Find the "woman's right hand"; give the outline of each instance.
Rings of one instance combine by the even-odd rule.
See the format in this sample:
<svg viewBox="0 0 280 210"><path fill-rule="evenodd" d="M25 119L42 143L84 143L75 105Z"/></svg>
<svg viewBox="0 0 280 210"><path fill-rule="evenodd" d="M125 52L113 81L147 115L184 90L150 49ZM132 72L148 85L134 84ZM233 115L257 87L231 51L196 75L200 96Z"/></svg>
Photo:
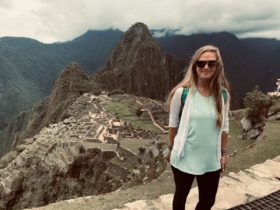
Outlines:
<svg viewBox="0 0 280 210"><path fill-rule="evenodd" d="M163 151L163 155L165 159L169 162L170 162L171 151L173 151L171 149L167 148Z"/></svg>

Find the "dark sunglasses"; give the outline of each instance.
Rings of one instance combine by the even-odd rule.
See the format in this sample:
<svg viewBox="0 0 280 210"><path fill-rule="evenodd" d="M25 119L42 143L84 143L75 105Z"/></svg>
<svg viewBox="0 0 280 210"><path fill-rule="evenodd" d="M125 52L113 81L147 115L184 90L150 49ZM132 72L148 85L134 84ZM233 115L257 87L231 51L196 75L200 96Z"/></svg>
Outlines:
<svg viewBox="0 0 280 210"><path fill-rule="evenodd" d="M196 66L200 68L204 68L206 64L207 64L209 68L212 68L216 66L217 62L217 60L210 60L208 61L197 61L195 62Z"/></svg>

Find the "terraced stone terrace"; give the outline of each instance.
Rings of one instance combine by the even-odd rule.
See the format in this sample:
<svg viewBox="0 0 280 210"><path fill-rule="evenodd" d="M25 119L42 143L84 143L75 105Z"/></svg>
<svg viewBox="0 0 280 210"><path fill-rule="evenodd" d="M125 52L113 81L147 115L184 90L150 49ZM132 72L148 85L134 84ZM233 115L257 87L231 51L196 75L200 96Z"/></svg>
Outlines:
<svg viewBox="0 0 280 210"><path fill-rule="evenodd" d="M102 101L111 99L103 95L97 97L85 94L77 99L68 110L70 117L59 123L50 125L46 128L42 129L40 133L29 139L25 139L23 144L16 147L19 152L18 156L4 168L0 170L0 209L20 209L23 207L28 207L40 205L45 205L58 199L70 198L73 196L92 194L91 195L114 190L126 184L130 185L139 184L144 180L153 179L147 174L152 174L157 177L164 169L160 170L156 168L156 161L163 161L163 157L155 157L155 155L159 156L159 152L153 152L159 148L151 150L147 149L145 154L139 157L137 148L129 149L128 139L138 139L138 145L143 147L157 136L156 132L133 126L132 124L116 118L111 114L105 111L100 103ZM39 187L48 183L48 181L34 178L41 174L50 176L50 180L56 181L56 176L63 177L62 187L70 189L62 196L57 198ZM67 179L79 183L80 187L71 186L67 183ZM33 197L36 192L44 197L35 197L34 201L29 201L28 194ZM91 182L87 187L86 192L81 192L81 187L85 186L86 182ZM32 172L35 177L27 177ZM149 166L147 169L148 164L153 164L153 169ZM11 204L12 199L18 202ZM80 189L75 193L75 187ZM154 175L151 170L157 171ZM151 157L153 161L147 161ZM95 190L90 191L90 187ZM32 195L29 193L33 191Z"/></svg>

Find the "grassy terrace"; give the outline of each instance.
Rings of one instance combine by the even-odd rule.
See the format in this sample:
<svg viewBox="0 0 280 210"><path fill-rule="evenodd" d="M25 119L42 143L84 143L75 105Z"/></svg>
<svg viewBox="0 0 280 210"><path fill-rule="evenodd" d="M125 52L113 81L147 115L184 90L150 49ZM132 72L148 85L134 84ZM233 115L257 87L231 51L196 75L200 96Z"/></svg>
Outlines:
<svg viewBox="0 0 280 210"><path fill-rule="evenodd" d="M253 165L264 162L265 160L273 158L280 155L280 121L270 121L266 123L264 130L264 139L251 148L246 150L241 150L255 142L255 140L247 139L243 140L237 138L241 131L242 127L232 120L230 123L230 134L231 138L229 144L229 152L231 153L235 150L239 151L234 157L230 157L229 160L228 168L227 172L232 171L237 172L240 170L248 168ZM271 109L276 110L280 108L280 97L274 100L274 103Z"/></svg>
<svg viewBox="0 0 280 210"><path fill-rule="evenodd" d="M116 117L118 117L123 120L132 124L133 126L156 131L160 131L157 127L153 125L152 120L151 120L149 115L147 112L143 112L141 116L137 117L136 114L136 110L141 106L132 100L123 100L121 101L103 101L102 105L105 109L107 111L111 113Z"/></svg>
<svg viewBox="0 0 280 210"><path fill-rule="evenodd" d="M270 121L272 122L267 122L264 130L264 134L265 138L254 146L254 147L247 150L244 150L237 153L236 156L229 158L228 172L231 171L237 172L242 169L246 169L255 164L264 162L265 160L273 158L280 155L280 121ZM230 141L229 148L230 152L235 149L240 150L238 149L244 148L250 144L254 143L254 140L243 140L235 138L237 129L232 126L232 131L231 133L232 137Z"/></svg>

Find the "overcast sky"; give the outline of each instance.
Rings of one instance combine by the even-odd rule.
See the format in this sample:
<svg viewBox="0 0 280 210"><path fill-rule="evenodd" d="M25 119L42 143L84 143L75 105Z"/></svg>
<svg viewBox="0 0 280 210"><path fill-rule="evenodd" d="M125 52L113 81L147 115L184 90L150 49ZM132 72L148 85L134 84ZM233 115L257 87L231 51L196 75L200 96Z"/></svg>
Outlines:
<svg viewBox="0 0 280 210"><path fill-rule="evenodd" d="M123 31L127 30L130 26L136 22L143 22L151 29L158 29L162 28L179 29L184 34L189 34L201 32L212 32L227 31L235 34L240 37L271 37L280 39L280 0L173 0L0 0L0 37L5 36L19 36L30 37L46 43L61 41L68 41L82 34L90 29L97 30L112 28L118 28Z"/></svg>

